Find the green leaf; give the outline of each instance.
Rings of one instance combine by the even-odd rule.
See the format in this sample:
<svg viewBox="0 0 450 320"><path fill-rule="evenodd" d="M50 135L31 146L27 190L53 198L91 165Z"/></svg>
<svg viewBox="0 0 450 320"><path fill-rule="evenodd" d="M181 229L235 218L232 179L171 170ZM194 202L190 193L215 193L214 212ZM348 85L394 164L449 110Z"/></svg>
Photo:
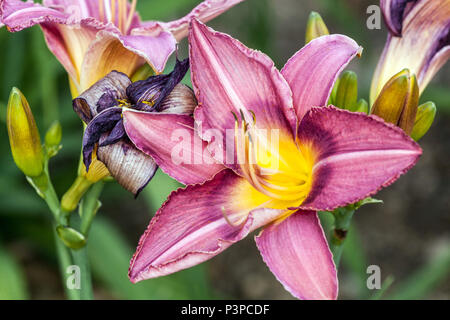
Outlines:
<svg viewBox="0 0 450 320"><path fill-rule="evenodd" d="M438 285L444 281L450 275L450 247L447 243L446 246L438 252L436 256L424 266L418 270L405 281L399 285L395 291L388 297L389 299L402 300L423 299Z"/></svg>
<svg viewBox="0 0 450 320"><path fill-rule="evenodd" d="M133 251L123 238L119 231L110 223L107 220L97 217L93 224L89 239L88 251L94 278L100 281L117 297L123 299L211 299L210 290L207 283L204 265L198 266L169 276L143 281L132 285L127 275L129 264Z"/></svg>
<svg viewBox="0 0 450 320"><path fill-rule="evenodd" d="M379 290L369 299L372 300L378 300L382 299L387 290L390 288L394 281L394 277L391 275L389 275L385 280L382 285L380 290Z"/></svg>
<svg viewBox="0 0 450 320"><path fill-rule="evenodd" d="M0 300L21 300L28 299L28 295L27 291L25 278L20 266L17 263L9 254L4 248L0 247Z"/></svg>
<svg viewBox="0 0 450 320"><path fill-rule="evenodd" d="M351 271L351 275L355 280L358 286L359 296L367 296L368 290L366 285L367 275L366 270L368 265L367 260L357 228L355 224L353 224L347 235L346 241L344 247L342 258L342 262L345 266L345 267Z"/></svg>
<svg viewBox="0 0 450 320"><path fill-rule="evenodd" d="M376 199L371 197L368 197L354 204L353 205L355 210L356 210L365 205L370 204L383 203L383 200Z"/></svg>

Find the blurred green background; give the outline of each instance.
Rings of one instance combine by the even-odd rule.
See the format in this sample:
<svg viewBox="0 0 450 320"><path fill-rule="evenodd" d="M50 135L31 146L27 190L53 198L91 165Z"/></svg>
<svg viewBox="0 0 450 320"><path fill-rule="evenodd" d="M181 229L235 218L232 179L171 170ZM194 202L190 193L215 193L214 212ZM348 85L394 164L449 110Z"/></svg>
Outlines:
<svg viewBox="0 0 450 320"><path fill-rule="evenodd" d="M418 164L406 177L378 195L386 204L367 206L358 211L348 241L340 271L340 299L386 298L393 299L450 298L450 216L450 142L450 70L448 64L440 72L421 98L421 103L432 99L438 106L437 120L421 143L425 153ZM72 110L67 78L63 69L47 49L39 28L35 27L12 35L4 28L0 30L0 129L0 215L0 299L63 299L64 295L59 275L48 210L13 163L9 148L5 120L6 111L5 104L12 86L18 86L28 98L42 135L54 119L59 119L63 126L63 150L52 160L50 170L59 195L69 187L76 174L82 134L81 122ZM137 200L115 183L108 183L101 198L103 205L94 224L89 241L89 252L94 278L95 297L101 299L204 299L227 298L250 299L288 299L292 298L274 278L262 261L251 236L212 260L194 268L169 276L132 285L127 278L128 264L138 240L152 216L171 191L180 185L160 172L156 176ZM343 33L353 38L364 47L364 55L348 67L358 73L361 97L367 97L371 77L385 40L387 30L367 30L366 25L366 8L377 1L353 0L247 0L208 24L217 29L230 34L250 47L268 53L279 67L304 44L304 30L308 14L313 9L321 14L332 33ZM200 1L194 0L140 0L137 6L143 19L168 21L182 16ZM369 291L366 286L366 267L372 264L380 266L386 291ZM180 43L180 57L187 57L187 42ZM323 214L324 225L330 218Z"/></svg>

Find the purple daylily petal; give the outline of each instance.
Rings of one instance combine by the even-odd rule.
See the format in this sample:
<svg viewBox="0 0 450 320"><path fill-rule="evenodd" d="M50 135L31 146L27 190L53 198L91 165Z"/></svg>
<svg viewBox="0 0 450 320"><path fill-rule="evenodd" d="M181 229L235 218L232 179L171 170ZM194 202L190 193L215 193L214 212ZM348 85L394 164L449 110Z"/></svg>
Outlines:
<svg viewBox="0 0 450 320"><path fill-rule="evenodd" d="M201 183L212 178L218 172L224 169L223 165L217 163L210 155L206 148L207 144L199 138L194 128L194 121L192 117L186 115L138 112L127 108L123 113L124 124L127 134L130 139L138 149L151 156L165 173L184 184L190 184Z"/></svg>
<svg viewBox="0 0 450 320"><path fill-rule="evenodd" d="M338 288L337 272L323 231L316 212L308 211L298 211L281 222L275 222L264 229L255 239L258 247L265 262L276 277L291 294L300 299L307 299L320 300L337 298Z"/></svg>
<svg viewBox="0 0 450 320"><path fill-rule="evenodd" d="M247 236L251 232L273 220L280 215L280 210L258 209L248 213L254 208L248 208L233 200L240 197L238 185L246 182L230 170L226 170L219 173L211 180L202 185L191 185L173 192L165 203L158 211L140 240L137 250L132 259L129 271L130 281L136 282L173 273L194 266L211 258L223 251L236 242ZM239 226L231 226L223 215L227 215L230 221L239 222Z"/></svg>
<svg viewBox="0 0 450 320"><path fill-rule="evenodd" d="M375 116L367 116L361 113L354 113L332 107L312 108L305 116L300 125L298 134L299 144L310 147L315 157L313 169L312 188L308 197L302 205L303 209L322 211L327 211L356 202L376 193L382 188L392 184L404 173L414 166L422 152L421 148L399 128L391 124L387 124L381 119Z"/></svg>
<svg viewBox="0 0 450 320"><path fill-rule="evenodd" d="M361 52L361 49L355 41L343 35L331 35L317 38L298 51L294 56L290 58L281 72L289 84L293 94L293 100L298 119L301 120L305 113L312 107L326 106L328 100L335 82L341 72L354 57Z"/></svg>
<svg viewBox="0 0 450 320"><path fill-rule="evenodd" d="M92 119L87 126L84 133L82 146L83 162L86 168L86 171L89 171L89 167L91 163L92 158L92 154L96 145L99 141L102 135L111 131L122 118L122 109L117 107L113 108L110 108L103 111Z"/></svg>
<svg viewBox="0 0 450 320"><path fill-rule="evenodd" d="M199 104L194 113L194 117L201 130L202 139L209 140L206 133L216 130L220 131L222 139L219 143L222 148L227 145L227 130L233 132L235 127L235 118L233 114L238 115L242 112L247 122L253 122L252 112L255 116L256 126L260 129L269 129L276 128L293 137L292 129L296 127L296 120L292 104L291 91L288 85L269 57L260 52L249 49L238 41L225 34L214 31L196 20L193 20L189 37L190 45L191 78ZM236 160L229 166L236 170Z"/></svg>
<svg viewBox="0 0 450 320"><path fill-rule="evenodd" d="M201 3L194 8L189 14L182 18L171 22L165 23L161 23L164 27L171 32L178 41L187 36L188 34L188 27L191 20L195 18L204 23L208 22L237 4L245 0L206 0Z"/></svg>
<svg viewBox="0 0 450 320"><path fill-rule="evenodd" d="M132 74L145 62L143 58L135 52L125 48L119 33L104 30L97 33L97 37L90 45L83 58L83 62L81 67L80 88L89 88L96 82L104 77L113 70L124 73L128 76Z"/></svg>
<svg viewBox="0 0 450 320"><path fill-rule="evenodd" d="M111 131L107 136L98 146L102 147L113 144L126 137L126 134L125 129L123 124L123 120L119 120Z"/></svg>
<svg viewBox="0 0 450 320"><path fill-rule="evenodd" d="M45 0L43 5L17 0L1 0L0 5L0 26L6 24L9 30L15 32L40 23L49 48L65 68L72 80L74 96L87 89L94 83L113 70L123 72L130 76L147 61L157 73L162 72L169 57L175 50L177 41L172 32L178 36L185 34L189 19L197 16L204 21L210 20L221 13L242 0L208 0L198 6L191 14L184 18L171 23L150 22L142 23L132 4L125 1L126 7L119 7L119 3L115 6L115 15L110 5L103 1L85 0Z"/></svg>
<svg viewBox="0 0 450 320"><path fill-rule="evenodd" d="M396 36L401 36L402 32L403 19L406 12L407 7L418 0L380 0L380 4L386 24L392 34Z"/></svg>
<svg viewBox="0 0 450 320"><path fill-rule="evenodd" d="M138 150L127 140L121 140L113 144L97 148L97 153L98 159L106 165L110 173L117 181L120 185L137 196L153 177L157 170L158 166L152 158ZM99 141L101 146L105 141L107 135L104 135Z"/></svg>
<svg viewBox="0 0 450 320"><path fill-rule="evenodd" d="M189 60L187 59L181 61L177 60L173 71L169 74L158 75L150 77L147 79L134 82L126 89L128 98L131 104L135 106L135 109L145 111L151 111L160 112L162 109L162 104L171 93L175 87L179 84L186 74L189 68ZM149 101L151 101L152 105L148 105Z"/></svg>
<svg viewBox="0 0 450 320"><path fill-rule="evenodd" d="M0 16L4 23L10 31L15 32L35 25L40 24L44 34L48 47L64 67L71 77L74 82L78 83L80 75L79 73L84 55L91 41L95 39L96 32L105 28L115 30L115 27L111 25L107 26L92 17L83 18L77 13L81 10L77 8L77 4L58 10L58 7L50 8L31 2L24 2L17 0L4 0L0 2ZM78 90L88 89L87 88L78 88ZM71 11L73 8L75 12Z"/></svg>
<svg viewBox="0 0 450 320"><path fill-rule="evenodd" d="M418 1L408 4L408 12L403 14L403 24L401 37L399 37L389 34L385 47L374 74L371 87L370 98L372 105L384 86L391 77L407 67L411 73L416 74L421 94L428 84L441 67L447 62L450 57L450 0L434 0L432 1Z"/></svg>
<svg viewBox="0 0 450 320"><path fill-rule="evenodd" d="M73 100L73 106L74 110L83 121L87 124L100 112L111 107L118 106L117 99L127 99L126 91L127 87L131 84L131 80L123 73L112 71L102 79L98 81L78 97Z"/></svg>
<svg viewBox="0 0 450 320"><path fill-rule="evenodd" d="M193 91L191 88L183 84L178 84L172 91L167 98L161 102L160 109L160 113L164 113L181 114L188 115L192 116L194 110L197 106L197 101Z"/></svg>
<svg viewBox="0 0 450 320"><path fill-rule="evenodd" d="M63 12L30 2L25 2L18 0L2 0L0 3L0 15L4 24L7 25L9 30L13 32L19 31L37 24L48 22L65 24L70 15L67 13Z"/></svg>

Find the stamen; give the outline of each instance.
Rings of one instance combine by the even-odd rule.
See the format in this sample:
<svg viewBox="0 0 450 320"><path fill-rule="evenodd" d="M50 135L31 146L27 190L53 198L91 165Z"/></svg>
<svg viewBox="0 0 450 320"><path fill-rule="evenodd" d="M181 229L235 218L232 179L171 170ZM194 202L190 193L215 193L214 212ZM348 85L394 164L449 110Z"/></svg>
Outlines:
<svg viewBox="0 0 450 320"><path fill-rule="evenodd" d="M244 117L244 112L239 110L241 118L241 125L239 125L239 119L233 111L232 113L235 119L235 141L238 164L240 165L241 173L244 177L255 189L274 200L290 201L293 200L303 200L306 198L308 191L306 184L309 178L307 173L299 172L286 172L275 169L261 167L258 165L256 147L260 143L266 145L268 141L259 141L264 139L259 137L255 127L247 122ZM286 176L292 177L289 182L281 180L280 184L276 183L278 177L282 178ZM254 123L256 123L256 117L254 112L250 111L252 115ZM280 155L275 155L280 161ZM266 179L271 176L274 178Z"/></svg>
<svg viewBox="0 0 450 320"><path fill-rule="evenodd" d="M136 9L137 0L132 0L132 1L129 13L128 12L128 16L125 27L124 34L128 34L127 33L131 25L132 20Z"/></svg>
<svg viewBox="0 0 450 320"><path fill-rule="evenodd" d="M252 115L253 120L254 124L255 126L256 124L256 116L254 112L255 111L250 110L249 111Z"/></svg>
<svg viewBox="0 0 450 320"><path fill-rule="evenodd" d="M99 11L99 15L100 21L104 22L104 13L103 0L98 0Z"/></svg>
<svg viewBox="0 0 450 320"><path fill-rule="evenodd" d="M110 0L111 2L111 19L113 24L116 24L115 20L117 19L115 19L116 11L116 0Z"/></svg>
<svg viewBox="0 0 450 320"><path fill-rule="evenodd" d="M124 3L126 3L126 0L119 0L118 9L118 26L119 30L123 33L123 29L122 29L124 21L125 22L127 22L122 20L124 20L123 18L125 14L126 11L124 12ZM125 9L126 10L126 7Z"/></svg>
<svg viewBox="0 0 450 320"><path fill-rule="evenodd" d="M130 104L128 100L124 99L117 99L118 104L119 102L119 107L125 107L130 106Z"/></svg>
<svg viewBox="0 0 450 320"><path fill-rule="evenodd" d="M238 228L242 227L245 222L247 217L246 216L242 217L245 219L241 219L236 222L238 223L233 223L229 218L224 207L222 205L221 212L223 216L226 221L231 227ZM243 220L242 222L240 221Z"/></svg>
<svg viewBox="0 0 450 320"><path fill-rule="evenodd" d="M156 103L152 100L149 101L144 100L140 101L140 102L150 106L153 107L155 104Z"/></svg>

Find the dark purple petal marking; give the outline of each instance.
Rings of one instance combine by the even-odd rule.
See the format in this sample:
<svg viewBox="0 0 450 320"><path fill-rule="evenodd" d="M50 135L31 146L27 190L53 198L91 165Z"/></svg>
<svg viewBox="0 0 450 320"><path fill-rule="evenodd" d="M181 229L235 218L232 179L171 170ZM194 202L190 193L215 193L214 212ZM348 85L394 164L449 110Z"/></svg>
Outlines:
<svg viewBox="0 0 450 320"><path fill-rule="evenodd" d="M127 136L125 130L123 123L123 120L119 120L106 138L101 142L99 146L101 147L116 143L117 142L123 138Z"/></svg>
<svg viewBox="0 0 450 320"><path fill-rule="evenodd" d="M138 81L131 84L126 90L129 100L135 107L138 110L150 112L154 111L159 112L161 107L161 104L172 91L175 87L184 77L189 67L189 58L182 61L177 60L174 70L170 74L153 76L145 80Z"/></svg>
<svg viewBox="0 0 450 320"><path fill-rule="evenodd" d="M120 98L116 92L112 90L109 90L103 94L100 98L97 103L97 112L99 113L109 108L114 107L119 105L118 101L116 100L120 99Z"/></svg>
<svg viewBox="0 0 450 320"><path fill-rule="evenodd" d="M406 6L407 8L408 3L412 2L416 2L418 0L382 0L380 3L385 20L386 23L391 32L395 36L401 36L402 32L403 22Z"/></svg>
<svg viewBox="0 0 450 320"><path fill-rule="evenodd" d="M83 162L86 167L86 171L88 171L91 162L92 154L93 150L103 134L109 132L115 127L117 122L122 119L122 108L111 108L104 111L98 115L90 121L85 131L83 138L82 152L83 154Z"/></svg>

